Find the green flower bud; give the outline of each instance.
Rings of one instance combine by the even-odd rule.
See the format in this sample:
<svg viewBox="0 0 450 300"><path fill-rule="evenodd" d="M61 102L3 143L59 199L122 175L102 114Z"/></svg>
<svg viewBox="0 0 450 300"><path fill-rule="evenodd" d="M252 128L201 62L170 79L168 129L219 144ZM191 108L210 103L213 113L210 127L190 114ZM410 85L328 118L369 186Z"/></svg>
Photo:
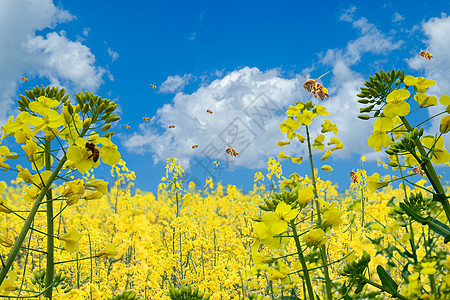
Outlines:
<svg viewBox="0 0 450 300"><path fill-rule="evenodd" d="M115 132L108 132L104 134L103 137L107 138L113 135Z"/></svg>
<svg viewBox="0 0 450 300"><path fill-rule="evenodd" d="M374 108L374 105L370 105L370 106L362 108L360 108L360 113L369 112Z"/></svg>
<svg viewBox="0 0 450 300"><path fill-rule="evenodd" d="M73 115L73 111L74 113L72 105L70 103L67 105L68 113L71 115Z"/></svg>
<svg viewBox="0 0 450 300"><path fill-rule="evenodd" d="M91 118L87 118L87 120L86 118L83 124L83 129L89 129L90 126L92 121Z"/></svg>
<svg viewBox="0 0 450 300"><path fill-rule="evenodd" d="M112 124L105 124L101 129L101 131L106 131L110 129L111 125Z"/></svg>
<svg viewBox="0 0 450 300"><path fill-rule="evenodd" d="M83 113L87 114L90 108L89 104L85 104L83 108Z"/></svg>
<svg viewBox="0 0 450 300"><path fill-rule="evenodd" d="M362 104L368 104L370 101L366 99L359 99L358 102ZM360 96L361 94L356 95L359 97L364 97L364 95Z"/></svg>
<svg viewBox="0 0 450 300"><path fill-rule="evenodd" d="M358 118L364 120L369 120L370 118L370 116L365 114L361 114L363 115L359 115Z"/></svg>

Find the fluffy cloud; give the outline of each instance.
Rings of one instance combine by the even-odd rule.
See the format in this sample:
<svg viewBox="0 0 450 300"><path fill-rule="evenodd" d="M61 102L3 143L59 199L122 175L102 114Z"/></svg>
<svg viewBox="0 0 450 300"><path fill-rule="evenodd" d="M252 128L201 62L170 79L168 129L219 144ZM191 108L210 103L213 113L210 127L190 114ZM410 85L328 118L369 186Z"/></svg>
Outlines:
<svg viewBox="0 0 450 300"><path fill-rule="evenodd" d="M162 83L159 89L161 93L174 93L180 91L182 91L186 85L196 80L194 76L191 74L186 74L181 77L180 75L170 76Z"/></svg>
<svg viewBox="0 0 450 300"><path fill-rule="evenodd" d="M227 160L235 166L243 166L251 168L262 167L268 156L277 156L279 149L276 145L277 141L283 139L279 129L279 123L284 119L286 107L298 100L299 95L307 95L302 86L304 79L297 77L290 79L282 78L279 70L273 69L264 72L256 68L244 67L201 87L192 94L177 93L171 104L167 104L160 108L149 123L140 124L140 132L128 137L124 144L131 151L142 153L148 152L153 153L154 162L163 161L168 157L173 156L179 158L184 167L188 167L192 159L207 157L213 159ZM225 150L227 146L232 147L241 155L231 161ZM167 129L170 124L176 125L175 129ZM207 114L206 109L212 110L214 114ZM196 149L190 148L195 144L200 146Z"/></svg>
<svg viewBox="0 0 450 300"><path fill-rule="evenodd" d="M25 0L21 1L9 0L0 1L0 64L3 70L9 70L0 74L0 122L4 124L6 116L16 112L10 110L17 90L22 82L20 78L24 75L30 78L37 77L45 77L49 79L51 84L62 85L69 89L74 88L96 90L102 82L103 69L95 66L95 58L90 49L78 42L71 41L61 32L49 32L45 36L37 35L36 31L47 29L54 29L59 23L71 21L75 19L69 12L55 6L51 0Z"/></svg>
<svg viewBox="0 0 450 300"><path fill-rule="evenodd" d="M405 18L402 16L397 12L395 12L393 17L392 20L394 22L399 22L404 20Z"/></svg>

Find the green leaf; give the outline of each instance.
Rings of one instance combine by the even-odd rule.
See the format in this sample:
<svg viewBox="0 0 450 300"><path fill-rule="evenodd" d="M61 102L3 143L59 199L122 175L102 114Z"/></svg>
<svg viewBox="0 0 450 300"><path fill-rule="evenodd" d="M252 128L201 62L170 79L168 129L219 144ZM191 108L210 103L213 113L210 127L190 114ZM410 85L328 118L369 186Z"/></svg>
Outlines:
<svg viewBox="0 0 450 300"><path fill-rule="evenodd" d="M381 265L378 265L377 268L377 272L381 281L382 281L382 285L386 288L386 291L393 295L396 295L397 293L398 285L390 276Z"/></svg>

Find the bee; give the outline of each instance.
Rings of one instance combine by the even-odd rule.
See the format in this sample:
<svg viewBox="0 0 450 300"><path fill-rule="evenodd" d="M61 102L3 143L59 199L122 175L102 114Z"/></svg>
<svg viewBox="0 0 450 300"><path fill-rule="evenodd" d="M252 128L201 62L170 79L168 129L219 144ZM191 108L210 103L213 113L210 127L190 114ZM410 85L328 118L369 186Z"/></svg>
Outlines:
<svg viewBox="0 0 450 300"><path fill-rule="evenodd" d="M124 126L126 129L130 129L131 127L130 126L125 124Z"/></svg>
<svg viewBox="0 0 450 300"><path fill-rule="evenodd" d="M196 144L192 146L192 149L194 149L198 147L198 144Z"/></svg>
<svg viewBox="0 0 450 300"><path fill-rule="evenodd" d="M170 130L171 129L175 128L175 125L169 125Z"/></svg>
<svg viewBox="0 0 450 300"><path fill-rule="evenodd" d="M358 179L357 174L353 171L352 170L349 174L350 178L353 183L358 183Z"/></svg>
<svg viewBox="0 0 450 300"><path fill-rule="evenodd" d="M427 174L419 167L415 167L411 170L416 174L421 176L425 176Z"/></svg>
<svg viewBox="0 0 450 300"><path fill-rule="evenodd" d="M429 47L425 50L423 50L420 52L420 56L424 57L426 59L431 60L433 58L432 54L431 54L428 52L427 51Z"/></svg>
<svg viewBox="0 0 450 300"><path fill-rule="evenodd" d="M86 148L87 150L92 152L92 153L88 158L88 159L92 157L94 163L98 161L100 153L98 149L97 150L94 143L86 142Z"/></svg>
<svg viewBox="0 0 450 300"><path fill-rule="evenodd" d="M207 109L206 112L210 114L214 114L213 113L211 110Z"/></svg>
<svg viewBox="0 0 450 300"><path fill-rule="evenodd" d="M233 157L239 156L238 152L235 150L231 148L233 147L227 147L225 150L226 153Z"/></svg>
<svg viewBox="0 0 450 300"><path fill-rule="evenodd" d="M317 80L309 79L305 82L303 86L304 88L307 92L311 92L312 94L315 98L319 97L322 101L323 100L327 97L331 99L329 95L328 94L328 90L319 83L317 81L324 76L330 72L327 72L319 77Z"/></svg>
<svg viewBox="0 0 450 300"><path fill-rule="evenodd" d="M143 120L145 121L149 121L149 117L144 117Z"/></svg>
<svg viewBox="0 0 450 300"><path fill-rule="evenodd" d="M20 78L24 81L28 81L29 80L25 77Z"/></svg>
<svg viewBox="0 0 450 300"><path fill-rule="evenodd" d="M149 86L153 89L157 89L158 88L154 85L152 84Z"/></svg>

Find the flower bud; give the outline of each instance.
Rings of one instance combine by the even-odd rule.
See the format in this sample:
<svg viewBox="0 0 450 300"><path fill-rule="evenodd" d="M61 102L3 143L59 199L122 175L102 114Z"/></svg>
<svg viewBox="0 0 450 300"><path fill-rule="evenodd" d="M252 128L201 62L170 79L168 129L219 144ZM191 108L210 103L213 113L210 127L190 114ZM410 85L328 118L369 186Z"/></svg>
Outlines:
<svg viewBox="0 0 450 300"><path fill-rule="evenodd" d="M111 125L112 124L105 124L101 129L101 131L106 131L110 129Z"/></svg>
<svg viewBox="0 0 450 300"><path fill-rule="evenodd" d="M91 118L87 118L87 120L86 118L83 124L83 129L87 129L85 130L89 129L90 126L92 121Z"/></svg>

